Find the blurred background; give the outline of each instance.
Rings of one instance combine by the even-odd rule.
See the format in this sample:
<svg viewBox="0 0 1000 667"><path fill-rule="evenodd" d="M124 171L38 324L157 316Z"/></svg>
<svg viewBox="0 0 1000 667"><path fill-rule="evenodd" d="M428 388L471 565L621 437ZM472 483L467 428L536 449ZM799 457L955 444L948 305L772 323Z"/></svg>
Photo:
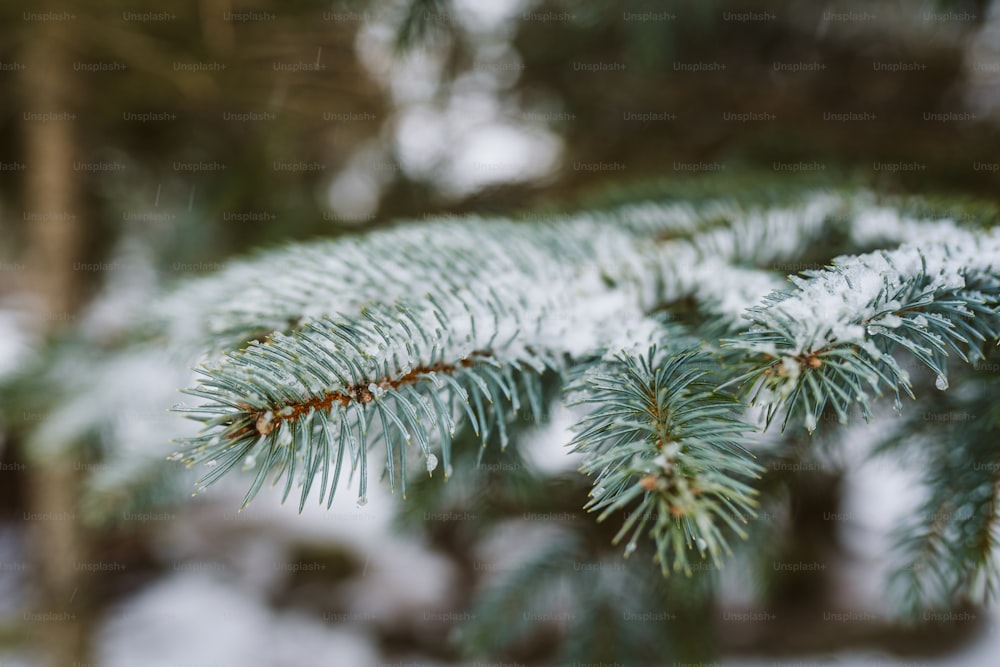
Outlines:
<svg viewBox="0 0 1000 667"><path fill-rule="evenodd" d="M384 2L192 0L61 2L13 0L0 10L0 665L147 665L156 666L730 664L987 665L1000 648L996 617L981 609L915 630L893 623L880 592L885 535L907 508L908 477L894 465L864 462L865 428L842 433L839 455L815 446L770 470L769 483L781 488L747 557L721 573L663 583L646 557L623 561L609 540L617 529L581 512L589 485L562 448L572 416L556 407L543 426L521 424L511 449L468 460L446 488L437 479L417 484L405 503L385 491L360 509L345 492L331 510L298 512L267 493L237 514L246 479L228 480L192 498L193 479L165 458L190 427L168 410L190 378L187 364L140 340L135 315L162 289L222 267L229 258L279 242L360 233L403 219L467 213L535 216L647 197L753 187L754 183L857 185L883 192L941 194L995 201L1000 183L1000 4L989 0L749 1L388 0Z"/></svg>

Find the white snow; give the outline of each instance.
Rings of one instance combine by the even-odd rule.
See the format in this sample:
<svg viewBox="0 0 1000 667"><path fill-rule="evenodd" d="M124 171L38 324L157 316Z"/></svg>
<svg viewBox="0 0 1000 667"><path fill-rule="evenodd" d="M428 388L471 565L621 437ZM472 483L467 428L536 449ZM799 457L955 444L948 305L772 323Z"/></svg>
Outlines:
<svg viewBox="0 0 1000 667"><path fill-rule="evenodd" d="M566 445L572 440L573 434L571 429L579 420L581 415L577 409L567 407L561 402L556 402L550 407L549 421L525 434L519 448L532 467L548 475L578 469L583 455L571 452Z"/></svg>
<svg viewBox="0 0 1000 667"><path fill-rule="evenodd" d="M956 229L949 234L947 243L907 243L895 250L835 258L835 269L818 273L809 279L792 277L799 289L792 297L772 305L756 317L765 325L789 329L793 338L791 352L797 354L818 348L832 342L861 343L867 335L864 325L887 310L884 292L891 294L925 267L930 283L926 289L933 291L964 287L965 281L962 272L996 272L1000 266L1000 230L980 234ZM891 322L874 320L878 323L891 326Z"/></svg>
<svg viewBox="0 0 1000 667"><path fill-rule="evenodd" d="M12 310L0 309L0 380L16 372L34 357L33 338L27 329L22 314Z"/></svg>
<svg viewBox="0 0 1000 667"><path fill-rule="evenodd" d="M89 471L86 493L99 497L104 491L112 496L131 484L143 481L150 473L156 477L184 472L174 464L168 464L164 459L176 448L169 440L195 434L198 424L168 410L178 402L178 389L192 382L192 374L163 351L155 348L138 347L111 357L71 355L57 361L51 372L53 384L66 394L30 434L31 453L35 456L63 456L87 434L97 437L107 459Z"/></svg>
<svg viewBox="0 0 1000 667"><path fill-rule="evenodd" d="M345 665L375 665L379 659L379 654L371 638L355 626L348 630L323 624L320 620L297 613L271 611L259 595L232 586L203 572L182 572L164 578L126 601L106 617L99 632L98 663L111 667L175 667L179 665L211 665L215 667L242 667L246 665L269 667L329 665L332 658Z"/></svg>
<svg viewBox="0 0 1000 667"><path fill-rule="evenodd" d="M385 145L408 175L428 182L442 198L460 198L490 185L537 180L553 173L562 149L562 139L548 128L546 122L523 111L518 103L504 92L518 80L523 63L512 41L514 22L525 3L519 0L483 3L464 0L431 17L431 24L448 22L472 49L470 66L444 81L442 74L447 64L451 40L440 34L434 44L400 55L393 49L395 26L402 18L401 6L385 3L360 29L355 47L361 61L391 98L395 107L383 124ZM382 175L354 167L336 175L333 186L345 201L334 206L340 215L376 210L383 181ZM361 187L358 193L345 189L352 181Z"/></svg>

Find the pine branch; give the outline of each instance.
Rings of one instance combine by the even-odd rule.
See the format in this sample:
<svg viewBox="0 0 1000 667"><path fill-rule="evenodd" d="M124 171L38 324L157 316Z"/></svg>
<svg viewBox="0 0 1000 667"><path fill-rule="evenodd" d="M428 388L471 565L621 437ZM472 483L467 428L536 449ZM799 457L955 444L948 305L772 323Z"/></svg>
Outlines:
<svg viewBox="0 0 1000 667"><path fill-rule="evenodd" d="M1000 591L1000 454L997 445L1000 428L1000 408L995 399L1000 388L1000 380L995 373L986 379L966 378L962 393L951 393L942 400L935 401L920 417L908 419L896 435L878 449L881 454L907 455L922 463L927 497L921 505L896 532L897 539L896 552L901 564L890 579L890 585L907 617L913 618L923 611L955 608L964 603L982 604L996 599Z"/></svg>
<svg viewBox="0 0 1000 667"><path fill-rule="evenodd" d="M194 279L159 302L149 317L149 330L165 332L166 339L175 346L213 353L237 348L276 331L291 333L314 320L357 315L368 304L422 299L429 294L443 298L457 291L481 297L492 292L506 295L506 303L530 308L543 284L552 293L544 295L547 300L601 299L609 293L609 285L639 290L654 272L646 250L618 215L583 215L540 223L518 222L503 219L457 218L405 224L363 236L291 245L231 263L213 276ZM638 300L647 301L654 297L637 293Z"/></svg>
<svg viewBox="0 0 1000 667"><path fill-rule="evenodd" d="M786 411L783 430L793 414L800 414L810 432L829 403L843 423L851 406L857 402L867 419L871 415L869 390L879 395L884 387L895 392L898 407L900 388L913 397L909 376L892 355L898 349L909 352L938 376L938 389L947 389L947 361L951 353L970 363L982 358L984 345L994 343L1000 336L1000 279L996 276L1000 255L1000 233L977 235L953 230L949 242L906 245L898 249L839 259L827 270L806 272L806 278L791 278L799 290L770 294L762 305L749 309L754 326L727 344L747 352L751 370L733 381L748 386L753 402L765 405L767 425L781 409Z"/></svg>
<svg viewBox="0 0 1000 667"><path fill-rule="evenodd" d="M729 200L711 200L698 205L652 202L619 207L613 211L569 214L548 218L541 222L466 217L405 224L357 237L290 245L230 263L214 275L193 279L157 303L147 316L147 328L183 350L216 353L237 348L276 331L291 333L313 320L355 314L368 304L446 295L458 289L481 295L491 290L529 301L538 284L563 292L565 299L603 299L610 292L626 295L642 307L628 316L636 321L641 313L707 289L703 267L714 258L723 264L762 265L774 258L793 258L798 248L816 238L837 212L849 208L851 199L843 195L805 193L796 204L769 211L743 207ZM748 294L747 307L764 292ZM619 313L611 321L624 321Z"/></svg>
<svg viewBox="0 0 1000 667"><path fill-rule="evenodd" d="M734 399L715 393L715 384L703 379L712 365L711 356L693 351L659 353L654 346L642 357L621 356L586 373L573 388L582 395L575 402L596 407L580 424L572 446L587 456L581 469L597 476L588 509L601 512L599 521L616 511L631 510L615 542L632 532L624 553L631 554L647 525L657 547L657 558L665 575L672 570L691 572L687 551L691 549L721 565L720 555L730 552L723 526L744 537L741 525L754 515L755 492L744 480L757 477L759 470L742 444L753 429L738 419Z"/></svg>
<svg viewBox="0 0 1000 667"><path fill-rule="evenodd" d="M430 36L442 30L444 26L449 26L452 21L442 21L440 17L450 15L453 11L452 3L448 0L412 0L401 7L402 14L396 27L395 46L397 54L402 55L422 44L429 40Z"/></svg>
<svg viewBox="0 0 1000 667"><path fill-rule="evenodd" d="M535 556L503 577L500 583L487 589L476 602L473 616L463 627L462 639L466 652L475 655L495 655L498 651L516 643L537 623L536 619L559 614L559 609L553 608L559 592L567 591L572 595L572 590L562 585L573 562L578 560L579 544L573 536L558 535L555 540L541 548ZM498 625L494 620L500 618L508 620Z"/></svg>
<svg viewBox="0 0 1000 667"><path fill-rule="evenodd" d="M407 462L399 443L415 438L427 462L437 460L431 445L440 449L449 470L451 434L461 409L484 437L495 426L504 440L506 419L483 406L502 412L500 395L517 407L517 379L528 383L530 399L538 398L523 368L539 371L597 357L610 350L645 349L661 328L644 311L662 300L663 279L656 281L657 265L669 248L650 246L648 236L674 229L692 233L694 253L686 255L694 267L702 260L700 246L751 249L748 232L735 232L738 242L711 228L712 239L703 242L697 230L717 223L686 207L647 205L640 211L627 207L610 214L580 215L543 224L445 220L329 243L294 246L233 265L216 277L194 282L168 299L162 315L174 324L174 336L191 341L205 337L227 346L241 345L258 330L278 329L245 349L229 353L222 364L201 369L205 379L191 393L210 402L186 411L206 425L203 435L187 442L176 458L213 467L203 480L207 485L242 463L246 469L259 466L247 502L270 474L286 481L286 498L296 475L301 477L303 503L316 473L328 503L340 477L345 447L350 450L348 466L361 472L360 495L365 497L368 444L378 438L386 442L387 472L391 485ZM744 211L735 224L753 227L744 218L790 224L792 213L764 216ZM830 202L811 206L814 227L829 213ZM447 390L429 390L428 378L436 378ZM400 312L382 304L401 298ZM207 328L190 325L201 316L209 322ZM463 344L469 337L482 339L479 346Z"/></svg>
<svg viewBox="0 0 1000 667"><path fill-rule="evenodd" d="M271 473L275 484L284 477L286 499L297 476L302 481L300 508L304 505L316 478L320 478L319 500L331 505L347 452L350 469L360 471L359 497L364 500L367 490L367 451L380 440L386 448L386 473L392 487L398 479L406 494L406 445L415 440L430 473L437 468L439 448L447 477L451 469L451 444L460 410L484 442L494 427L506 443L505 419L523 407L534 416L542 413L538 375L560 363L557 356L524 345L524 341L507 331L517 323L494 302L471 305L456 298L447 303L431 300L414 306L368 307L359 318L313 322L292 335L275 334L270 341L228 355L223 363L199 370L205 379L188 393L209 401L201 406L182 410L206 425L203 434L186 442L186 452L175 455L189 464L205 463L214 469L202 480L207 485L240 464L259 470L243 504L249 502ZM492 313L492 326L486 326L483 311Z"/></svg>
<svg viewBox="0 0 1000 667"><path fill-rule="evenodd" d="M866 194L820 193L801 194L784 207L761 209L715 199L697 203L639 204L536 221L452 219L416 224L331 242L293 245L233 264L217 276L191 283L171 297L159 317L172 323L167 338L228 351L221 361L202 367L200 384L188 392L206 403L182 410L205 425L200 435L186 441L176 458L209 467L205 485L237 467L256 470L244 505L268 479L283 484L286 499L298 480L302 507L315 484L329 507L345 468L360 476L358 496L366 498L369 449L381 443L385 450L384 474L405 493L411 443L431 474L443 458L445 477L451 473L453 436L464 419L484 444L495 433L504 446L508 421L522 406L537 417L544 410L538 375L552 371L575 378L569 390L578 404L592 408L571 444L587 456L584 471L597 477L588 509L607 515L630 509L619 536L630 554L644 530L651 533L662 569L691 571L690 549L720 565L731 533L740 535L757 502L750 482L760 471L744 448L750 431L735 400L717 390L739 356L750 369L736 378L763 407L768 425L777 413L802 414L810 431L829 405L842 421L855 403L870 415L870 392L911 390L910 378L892 355L902 349L912 354L946 382L949 355L974 362L998 336L1000 284L994 263L1000 254L998 233L963 232L947 221L922 221L888 213ZM830 239L861 246L875 238L865 227L886 217L880 245L915 240L894 250L837 258L832 267L791 278L796 289L779 292L781 262L795 259L803 247ZM664 322L663 314L688 307L703 320L690 329L708 339L695 342ZM717 350L718 336L730 334L751 327Z"/></svg>
<svg viewBox="0 0 1000 667"><path fill-rule="evenodd" d="M548 664L584 664L596 659L607 664L660 664L668 657L685 658L678 650L682 640L688 640L687 650L708 649L696 657L710 660L713 630L708 623L688 624L687 619L704 618L715 581L709 576L650 580L643 571L626 567L603 550L596 550L577 534L557 534L551 543L539 549L533 557L498 575L477 599L471 619L462 627L463 644L472 656L501 655L512 646L523 645L535 635L559 630L567 638L558 655L548 655Z"/></svg>

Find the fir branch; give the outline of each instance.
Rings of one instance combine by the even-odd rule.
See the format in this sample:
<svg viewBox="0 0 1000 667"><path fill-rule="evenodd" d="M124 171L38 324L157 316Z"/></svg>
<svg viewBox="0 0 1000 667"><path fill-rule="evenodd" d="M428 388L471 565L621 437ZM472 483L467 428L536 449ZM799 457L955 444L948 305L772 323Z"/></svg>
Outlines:
<svg viewBox="0 0 1000 667"><path fill-rule="evenodd" d="M183 348L214 352L234 349L273 331L289 333L312 321L343 315L354 316L368 304L421 299L429 294L443 298L458 291L481 296L492 291L508 295L507 304L535 301L536 286L543 285L564 297L600 298L610 284L637 289L652 272L646 252L616 215L559 218L542 224L497 219L455 218L408 224L362 236L291 245L231 263L213 276L194 279L158 303L149 317L149 329L164 332L168 341Z"/></svg>
<svg viewBox="0 0 1000 667"><path fill-rule="evenodd" d="M955 231L948 242L903 246L897 250L837 259L828 270L806 272L806 278L792 277L799 290L773 293L760 305L748 310L754 325L739 338L724 343L746 352L752 369L733 381L748 387L753 402L765 405L767 425L782 408L786 413L783 429L793 414L801 414L809 432L829 404L843 423L852 404L858 403L867 419L871 414L869 391L880 395L884 387L895 392L898 409L900 388L912 396L909 376L892 355L898 348L909 352L938 376L938 389L947 389L947 361L951 353L970 363L982 358L983 346L1000 338L1000 279L996 276L1000 260L1000 233L977 235Z"/></svg>
<svg viewBox="0 0 1000 667"><path fill-rule="evenodd" d="M639 665L661 664L666 657L678 657L678 644L684 639L700 647L713 646L713 628L705 622L694 628L683 622L688 618L704 618L715 585L711 576L651 580L641 569L629 568L580 534L557 534L547 546L538 549L533 557L499 573L477 598L471 617L462 627L462 641L470 656L495 656L527 642L538 633L560 632L567 638L558 655L550 655L547 664L583 664L596 660L605 664ZM654 615L661 622L636 622ZM710 659L710 649L697 657Z"/></svg>
<svg viewBox="0 0 1000 667"><path fill-rule="evenodd" d="M721 555L729 552L725 528L745 537L741 525L754 515L755 492L744 480L758 476L759 468L742 445L752 428L739 420L734 400L714 392L715 385L704 378L712 364L711 356L691 350L664 354L653 347L642 357L621 356L584 374L573 387L581 394L574 402L596 407L580 424L571 446L586 455L582 470L597 476L587 509L600 512L599 521L616 511L631 510L615 542L632 533L624 553L631 554L647 525L657 547L657 557L665 575L672 569L692 573L687 551L691 549L721 565Z"/></svg>
<svg viewBox="0 0 1000 667"><path fill-rule="evenodd" d="M828 193L808 193L797 203L774 209L727 208L722 219L706 218L705 222L679 238L674 232L674 225L658 230L647 222L646 233L656 233L655 262L661 285L658 296L661 303L671 304L693 296L709 315L719 316L731 323L739 322L743 311L783 284L783 276L760 268L780 259L794 258L801 248L821 236L829 226L837 224L851 201L847 198ZM716 212L715 207L705 204L705 211Z"/></svg>
<svg viewBox="0 0 1000 667"><path fill-rule="evenodd" d="M446 220L373 234L365 238L290 247L230 267L220 275L188 286L169 299L165 312L179 328L202 312L208 322L207 337L232 347L255 332L277 327L261 345L254 339L246 350L229 353L225 365L204 369L202 385L190 392L212 403L186 411L206 423L206 434L187 443L186 461L215 466L203 481L212 482L242 462L249 468L264 459L246 500L254 495L269 471L286 478L286 497L295 471L303 477L303 501L310 488L309 473L328 472L327 452L334 457L332 486L336 486L345 444L350 450L350 466L361 470L361 495L366 489L367 431L387 441L387 472L391 484L406 461L391 433L413 433L429 461L431 437L424 423L436 422L447 470L454 417L447 412L460 407L484 435L494 423L502 441L506 437L504 418L486 419L488 405L501 395L516 404L516 382L492 383L493 377L521 370L526 359L537 370L600 356L608 350L646 349L661 327L644 312L662 298L656 263L667 249L651 247L641 239L655 230L673 228L695 230L713 222L682 208L650 205L641 214L631 207L611 214L579 216L533 225L497 220ZM491 369L492 347L466 347L440 359L428 348L427 331L441 332L452 343L492 320L494 338L506 341L508 356ZM419 322L387 315L369 331L372 317L387 310L378 304L397 298L430 305ZM436 391L426 395L430 403L404 399L423 392L426 376L462 387L459 375L471 382L467 397L460 392L439 403ZM358 359L337 367L313 343L323 337L340 339L336 344ZM371 356L358 347L383 340L394 349L392 358L371 369ZM749 241L728 242L715 229L707 247L751 248ZM829 213L830 202L811 206L813 225ZM790 221L795 217L786 212L752 219ZM324 422L342 412L349 415L348 424ZM475 361L477 373L452 373L459 368ZM689 265L699 266L697 233ZM276 278L269 266L282 266L284 271ZM296 322L293 332L280 331L289 322ZM389 394L385 401L374 400L380 391ZM471 359L473 350L490 351ZM337 315L361 310L361 316ZM671 264L675 277L685 274ZM717 295L704 294L707 304ZM732 298L723 308L733 311ZM415 296L430 287L427 297Z"/></svg>
<svg viewBox="0 0 1000 667"><path fill-rule="evenodd" d="M581 423L572 445L587 456L583 469L597 478L588 507L604 518L618 510L631 510L617 538L630 553L648 528L662 569L691 571L691 549L719 564L731 533L740 535L757 502L749 481L760 471L742 445L752 429L739 419L741 409L716 386L739 354L751 369L732 381L746 385L770 422L781 409L803 415L810 430L829 405L842 421L856 402L868 415L871 392L911 390L909 377L892 355L905 349L938 374L945 387L950 354L974 362L999 333L998 234L962 232L946 221L919 221L896 214L878 240L884 244L916 239L895 250L836 259L832 267L791 278L796 289L781 292L780 261L794 260L803 247L829 239L862 245L873 237L863 228L886 212L864 194L814 192L803 194L781 208L760 209L717 199L697 203L644 203L535 221L446 219L327 242L294 245L234 264L213 278L195 281L169 298L159 319L171 321L170 338L228 351L221 362L200 368L201 382L188 392L207 402L183 411L204 423L202 434L186 441L178 459L209 466L206 485L240 465L257 470L244 504L268 479L283 484L286 499L298 479L301 508L315 484L329 506L345 468L360 475L359 496L366 495L369 449L382 442L388 483L406 488L409 444L415 442L428 472L436 470L439 454L449 475L454 433L464 419L484 444L494 433L506 444L508 419L523 406L536 417L544 410L538 375L553 370L577 375L569 392L593 410ZM704 321L692 329L710 339L695 343L663 323L662 313L681 307L699 311ZM749 324L753 325L713 357L700 351Z"/></svg>
<svg viewBox="0 0 1000 667"><path fill-rule="evenodd" d="M579 547L578 539L571 535L558 535L552 542L539 549L533 557L503 577L499 583L486 589L476 602L472 616L463 626L462 641L466 652L472 655L495 655L498 651L513 645L536 624L531 620L557 614L554 603L559 592L574 593L565 583L565 578L572 569L566 566L578 560ZM492 620L502 618L508 621L498 625Z"/></svg>
<svg viewBox="0 0 1000 667"><path fill-rule="evenodd" d="M386 473L393 487L397 478L406 494L406 445L415 440L430 472L437 468L437 448L441 452L446 477L451 471L451 439L461 412L484 441L495 428L506 443L505 420L522 408L537 416L542 410L538 374L557 365L559 358L525 347L517 337L501 338L503 317L495 304L479 304L479 312L457 298L448 303L429 301L419 306L369 307L359 318L313 322L292 335L275 334L270 341L228 355L223 363L200 369L202 382L187 393L209 401L201 406L181 410L205 424L202 434L185 442L185 450L174 456L190 464L205 464L212 468L202 481L207 485L240 464L259 470L243 504L250 501L270 474L276 483L284 478L286 499L296 478L301 479L300 509L305 503L315 478L320 477L319 499L330 505L339 482L346 451L350 468L360 472L359 497L367 496L367 450L381 439L386 449ZM483 309L494 314L492 328L479 323Z"/></svg>
<svg viewBox="0 0 1000 667"><path fill-rule="evenodd" d="M411 50L428 41L431 36L441 31L448 22L442 22L439 17L451 14L453 10L450 0L412 0L402 5L402 14L396 27L395 48L397 55L404 55Z"/></svg>
<svg viewBox="0 0 1000 667"><path fill-rule="evenodd" d="M907 420L897 434L878 449L881 454L907 455L922 463L926 499L896 532L896 554L900 564L888 582L905 615L914 619L921 611L952 609L965 603L982 604L996 599L1000 591L1000 452L997 447L1000 430L1000 408L994 399L1000 389L1000 379L995 375L986 379L968 378L961 393L955 392L934 403L933 411Z"/></svg>
<svg viewBox="0 0 1000 667"><path fill-rule="evenodd" d="M620 207L612 211L568 214L539 221L513 221L500 218L446 218L420 223L406 223L362 236L290 245L231 262L213 276L195 278L157 303L146 316L149 331L163 332L168 342L185 350L217 352L234 349L276 331L290 333L309 322L342 314L356 315L365 305L423 298L428 292L441 297L459 289L478 294L509 291L513 302L541 284L577 299L600 298L608 285L636 301L640 313L706 289L701 269L712 257L723 263L746 265L793 257L797 247L811 240L850 203L849 197L827 193L806 193L800 203L769 211L743 207L729 200L714 200L695 205L650 202ZM750 306L758 294L747 295Z"/></svg>

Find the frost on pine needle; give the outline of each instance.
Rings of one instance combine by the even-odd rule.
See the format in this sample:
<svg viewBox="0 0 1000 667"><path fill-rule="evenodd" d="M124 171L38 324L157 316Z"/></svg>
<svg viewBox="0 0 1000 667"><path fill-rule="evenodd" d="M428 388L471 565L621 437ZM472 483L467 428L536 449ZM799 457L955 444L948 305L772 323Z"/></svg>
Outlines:
<svg viewBox="0 0 1000 667"><path fill-rule="evenodd" d="M947 359L952 355L972 364L983 357L983 344L996 342L1000 326L997 308L1000 296L1000 231L976 234L955 229L943 241L905 244L895 250L836 258L829 269L791 278L797 289L773 293L749 312L753 325L742 337L728 343L762 362L742 379L757 387L755 398L768 405L768 423L780 407L788 407L787 415L802 411L810 431L828 403L843 422L851 403L858 402L866 416L870 413L866 384L875 393L886 387L898 394L900 388L912 396L909 377L891 354L897 349L906 350L938 376L937 388L947 389ZM796 369L808 366L802 374Z"/></svg>
<svg viewBox="0 0 1000 667"><path fill-rule="evenodd" d="M882 246L889 243L940 242L946 241L956 232L960 230L953 221L947 219L931 220L917 219L904 214L897 207L877 205L873 203L866 203L866 197L858 196L857 206L850 229L852 241L859 247Z"/></svg>
<svg viewBox="0 0 1000 667"><path fill-rule="evenodd" d="M745 449L750 430L740 417L749 407L724 395L719 386L743 385L748 401L768 425L782 409L814 431L828 406L842 422L856 406L868 417L872 400L884 391L912 393L911 378L894 356L905 351L927 366L947 389L949 357L976 362L998 335L998 233L967 231L946 220L914 220L865 192L814 191L788 197L780 206L746 206L732 200L647 202L536 219L443 218L330 241L292 244L231 263L214 276L192 280L156 305L146 319L171 345L204 354L197 385L187 391L202 403L180 410L203 424L200 434L182 441L178 458L203 471L206 485L239 467L251 478L247 503L265 483L282 484L286 499L295 488L301 506L312 495L329 506L339 485L350 481L367 498L371 451L380 449L378 468L391 487L404 489L413 469L451 476L453 439L464 424L482 441L505 446L516 432L515 416L543 414L542 377L560 375L567 400L589 408L573 441L595 483L589 507L602 514L630 509L620 536L631 553L640 534L651 532L663 568L688 570L691 551L717 561L754 507L755 466ZM821 259L830 265L791 276L779 268L830 248L830 255L874 248L881 251Z"/></svg>

